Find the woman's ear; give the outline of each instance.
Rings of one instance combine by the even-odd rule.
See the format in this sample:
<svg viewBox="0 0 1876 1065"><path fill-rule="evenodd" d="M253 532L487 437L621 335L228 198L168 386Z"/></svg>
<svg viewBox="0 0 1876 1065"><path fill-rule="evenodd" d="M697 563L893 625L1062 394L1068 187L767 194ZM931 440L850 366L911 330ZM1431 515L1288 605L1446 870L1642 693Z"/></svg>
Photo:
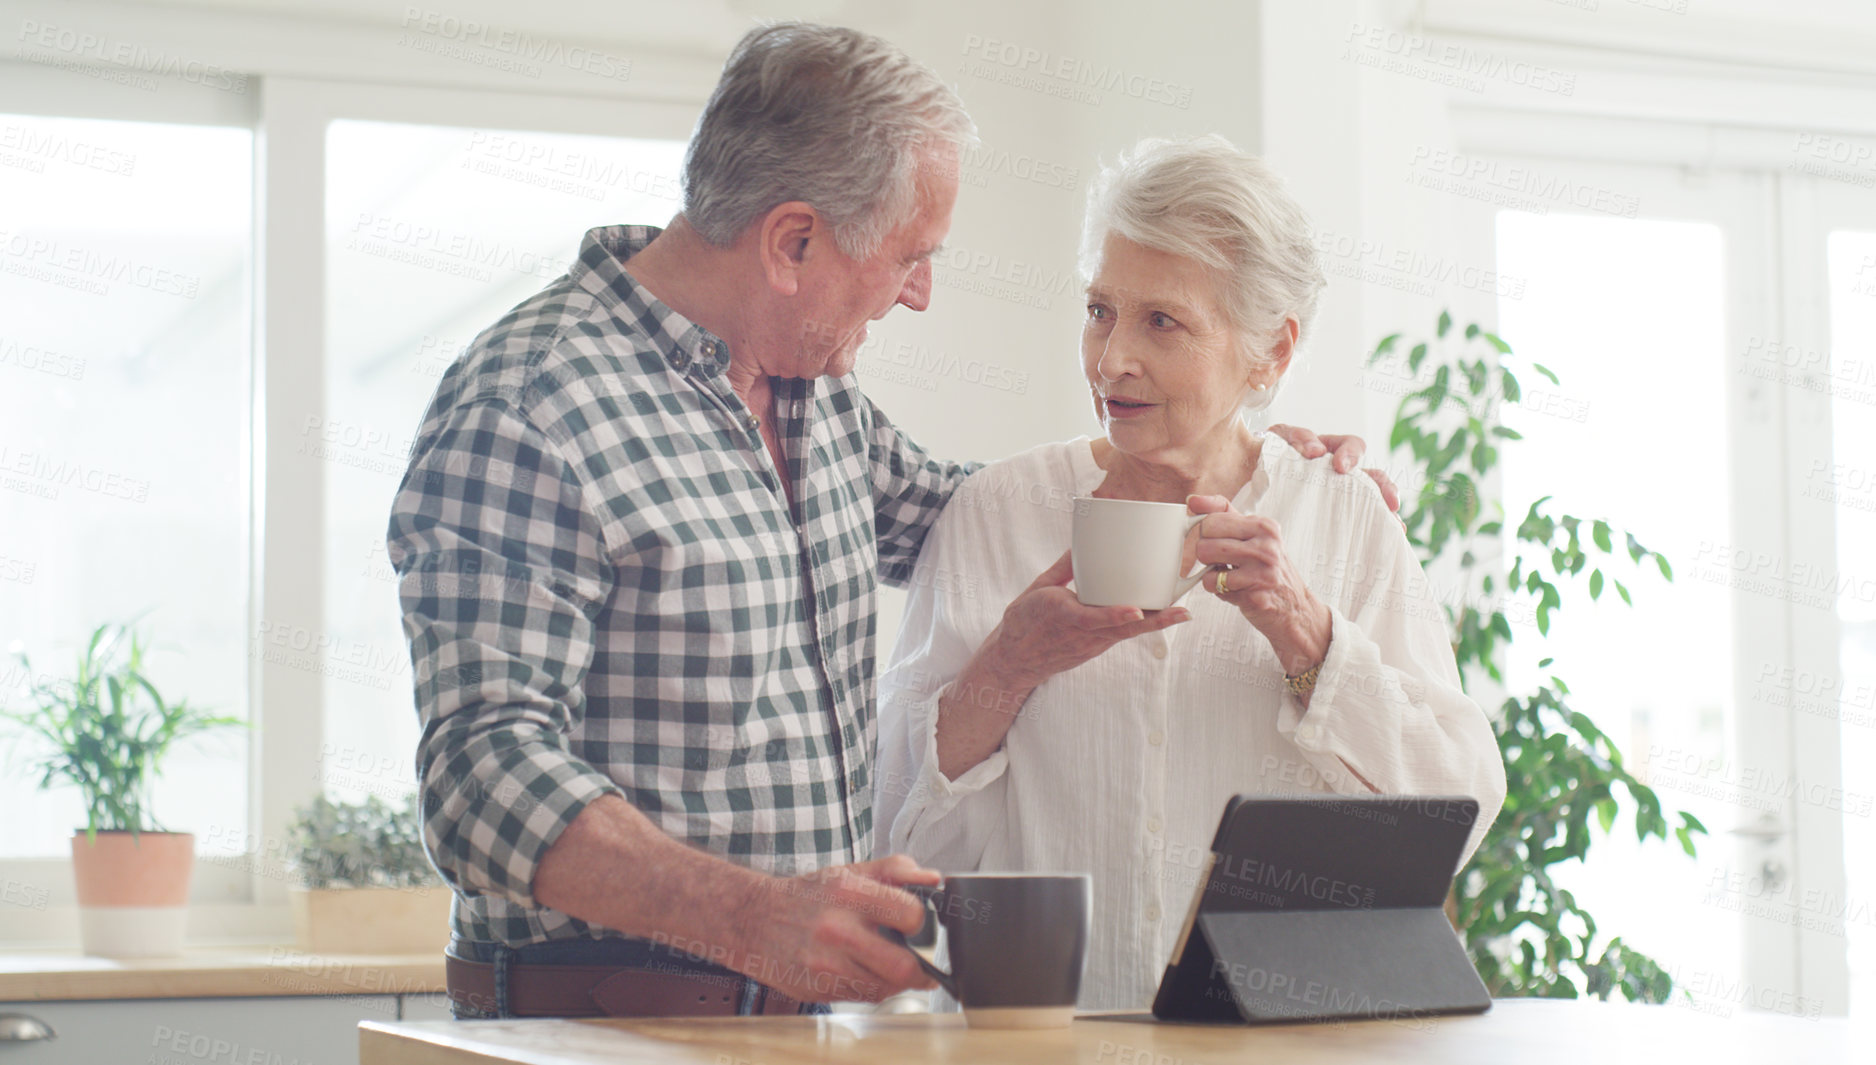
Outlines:
<svg viewBox="0 0 1876 1065"><path fill-rule="evenodd" d="M1295 352L1296 343L1300 335L1300 323L1296 317L1288 316L1281 325L1266 358L1259 361L1259 368L1248 377L1249 386L1260 391L1265 391L1275 387L1277 380L1288 370Z"/></svg>
<svg viewBox="0 0 1876 1065"><path fill-rule="evenodd" d="M757 224L757 250L765 278L773 291L784 296L793 296L799 291L802 273L808 261L812 239L826 235L825 224L816 210L805 202L791 201L773 207Z"/></svg>
<svg viewBox="0 0 1876 1065"><path fill-rule="evenodd" d="M1278 376L1287 371L1295 351L1295 347L1300 335L1300 323L1296 317L1290 315L1283 322L1276 342L1270 354Z"/></svg>

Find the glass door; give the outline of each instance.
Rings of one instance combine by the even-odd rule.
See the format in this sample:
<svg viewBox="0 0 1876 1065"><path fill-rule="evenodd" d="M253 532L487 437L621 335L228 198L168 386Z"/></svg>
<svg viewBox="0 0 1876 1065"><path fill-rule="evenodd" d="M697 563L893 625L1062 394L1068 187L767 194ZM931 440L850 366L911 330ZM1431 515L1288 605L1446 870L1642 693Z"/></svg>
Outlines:
<svg viewBox="0 0 1876 1065"><path fill-rule="evenodd" d="M1553 368L1561 381L1534 380L1507 420L1525 439L1507 451L1501 488L1513 521L1536 499L1552 495L1551 511L1607 519L1671 560L1673 578L1616 564L1635 606L1606 593L1594 604L1580 591L1546 636L1517 640L1508 678L1516 691L1536 677L1542 657L1569 683L1580 708L1611 734L1669 810L1690 810L1713 831L1690 860L1672 843L1637 846L1626 823L1596 845L1590 864L1559 875L1610 934L1664 963L1693 1008L1724 1017L1749 1008L1813 1014L1842 1011L1844 941L1805 930L1806 901L1842 893L1841 846L1832 796L1842 791L1838 766L1813 752L1838 750L1834 720L1794 714L1778 683L1823 665L1805 635L1815 623L1805 593L1809 542L1795 542L1785 488L1795 462L1785 427L1794 416L1814 418L1752 370L1753 359L1790 333L1781 270L1777 177L1767 174L1561 160L1504 160L1612 194L1622 212L1475 208L1489 216L1497 272L1526 282L1497 300L1497 328L1521 357Z"/></svg>
<svg viewBox="0 0 1876 1065"><path fill-rule="evenodd" d="M1809 668L1771 679L1805 733L1839 737L1834 749L1822 742L1805 744L1798 755L1841 780L1841 789L1823 797L1840 825L1842 889L1799 899L1807 936L1841 942L1848 956L1848 1006L1853 1016L1876 1017L1876 189L1834 179L1787 179L1783 202L1794 266L1793 301L1808 327L1763 359L1769 378L1801 415L1793 420L1789 487L1794 527L1806 540L1806 640L1817 659Z"/></svg>

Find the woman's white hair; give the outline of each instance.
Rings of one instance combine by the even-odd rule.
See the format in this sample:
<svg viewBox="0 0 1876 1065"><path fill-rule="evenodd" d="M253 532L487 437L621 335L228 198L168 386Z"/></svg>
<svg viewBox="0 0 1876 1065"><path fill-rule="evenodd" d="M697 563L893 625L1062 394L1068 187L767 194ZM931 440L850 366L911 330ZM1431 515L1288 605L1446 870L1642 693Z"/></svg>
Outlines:
<svg viewBox="0 0 1876 1065"><path fill-rule="evenodd" d="M1118 235L1143 246L1190 259L1209 268L1248 370L1271 363L1270 352L1290 316L1299 322L1298 349L1309 334L1325 279L1305 212L1283 187L1281 179L1258 158L1241 151L1220 135L1213 134L1182 140L1147 138L1097 175L1090 192L1080 257L1081 274L1091 280L1109 234ZM1282 379L1264 392L1246 389L1245 410L1262 411L1274 399Z"/></svg>
<svg viewBox="0 0 1876 1065"><path fill-rule="evenodd" d="M883 39L850 29L786 21L753 30L736 45L705 108L687 151L683 184L685 217L705 240L720 247L732 243L751 224L781 202L804 201L831 223L837 245L850 257L863 260L877 252L886 234L910 218L915 208L918 172L935 149L948 145L961 148L975 141L975 127L955 93L932 72Z"/></svg>

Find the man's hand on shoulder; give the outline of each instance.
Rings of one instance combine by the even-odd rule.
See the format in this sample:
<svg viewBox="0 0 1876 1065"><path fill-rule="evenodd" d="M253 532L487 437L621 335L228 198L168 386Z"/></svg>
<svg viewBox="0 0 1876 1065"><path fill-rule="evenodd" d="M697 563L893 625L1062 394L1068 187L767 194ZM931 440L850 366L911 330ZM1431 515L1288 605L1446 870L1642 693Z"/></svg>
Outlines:
<svg viewBox="0 0 1876 1065"><path fill-rule="evenodd" d="M1282 439L1306 458L1312 459L1332 454L1332 468L1341 474L1356 469L1367 448L1362 438L1352 435L1319 435L1305 428L1283 424L1269 426L1269 431ZM1400 505L1399 490L1388 476L1378 469L1367 468L1362 471L1372 478L1378 486L1389 509L1398 513Z"/></svg>

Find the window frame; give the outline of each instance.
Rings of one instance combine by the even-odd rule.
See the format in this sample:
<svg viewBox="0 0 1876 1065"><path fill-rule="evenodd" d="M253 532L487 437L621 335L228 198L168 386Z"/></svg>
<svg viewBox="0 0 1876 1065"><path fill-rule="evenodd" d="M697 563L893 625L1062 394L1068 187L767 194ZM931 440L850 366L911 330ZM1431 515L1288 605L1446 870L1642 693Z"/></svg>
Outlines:
<svg viewBox="0 0 1876 1065"><path fill-rule="evenodd" d="M688 140L704 97L692 66L675 64L675 75L635 86L643 98L490 88L395 84L329 77L250 76L239 93L163 79L154 92L26 63L0 61L0 91L12 113L246 127L254 132L250 451L243 458L249 510L247 844L244 855L198 857L191 889L190 946L287 941L293 934L283 857L291 811L320 794L325 692L321 677L289 662L265 659L259 634L281 625L325 632L325 462L299 448L301 428L325 416L326 137L331 121L346 119L491 129ZM0 945L12 948L71 950L78 943L78 914L68 858L0 858L0 882L11 905L0 906Z"/></svg>

